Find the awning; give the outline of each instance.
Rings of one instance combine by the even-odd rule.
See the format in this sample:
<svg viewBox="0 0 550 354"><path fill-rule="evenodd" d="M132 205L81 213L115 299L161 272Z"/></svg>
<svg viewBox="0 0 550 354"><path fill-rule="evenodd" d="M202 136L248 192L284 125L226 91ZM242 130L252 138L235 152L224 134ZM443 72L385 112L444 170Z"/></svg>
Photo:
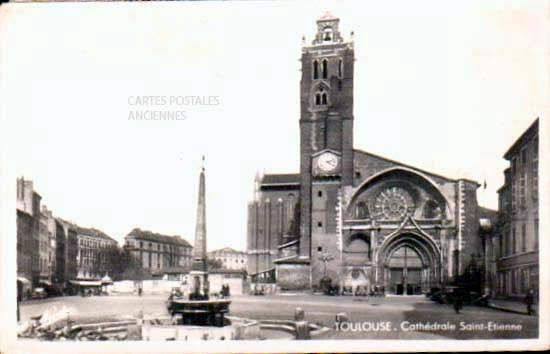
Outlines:
<svg viewBox="0 0 550 354"><path fill-rule="evenodd" d="M69 283L79 286L102 286L102 282L100 281L81 281L69 280Z"/></svg>
<svg viewBox="0 0 550 354"><path fill-rule="evenodd" d="M31 283L28 279L27 279L23 277L17 277L17 281L21 282L26 285L29 285L30 287Z"/></svg>

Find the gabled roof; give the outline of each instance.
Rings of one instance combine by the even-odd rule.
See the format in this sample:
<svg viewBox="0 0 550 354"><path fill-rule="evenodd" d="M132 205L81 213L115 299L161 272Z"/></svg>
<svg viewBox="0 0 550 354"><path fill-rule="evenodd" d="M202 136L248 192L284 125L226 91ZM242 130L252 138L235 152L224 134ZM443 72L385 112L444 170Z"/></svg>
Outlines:
<svg viewBox="0 0 550 354"><path fill-rule="evenodd" d="M382 156L356 149L354 149L354 153L362 154L368 156L387 161L388 162L397 166L400 166L414 170L426 175L436 177L444 180L450 182L455 182L461 180L470 182L479 185L479 183L470 179L462 178L455 179L451 178L435 173L424 170L413 166L396 161Z"/></svg>
<svg viewBox="0 0 550 354"><path fill-rule="evenodd" d="M141 240L153 241L157 242L175 244L186 247L192 247L189 242L184 239L178 235L170 236L152 232L147 230L142 230L139 228L134 228L125 238L132 237Z"/></svg>

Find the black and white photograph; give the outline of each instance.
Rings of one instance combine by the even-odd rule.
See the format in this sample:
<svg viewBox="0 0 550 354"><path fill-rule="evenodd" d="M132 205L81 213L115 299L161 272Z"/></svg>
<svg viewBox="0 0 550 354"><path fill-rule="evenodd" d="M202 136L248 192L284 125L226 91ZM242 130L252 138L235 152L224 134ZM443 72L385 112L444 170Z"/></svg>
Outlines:
<svg viewBox="0 0 550 354"><path fill-rule="evenodd" d="M10 1L0 5L0 252L1 305L0 352L53 352L370 352L548 350L548 265L550 112L550 1L441 1L242 1L194 1L70 2Z"/></svg>

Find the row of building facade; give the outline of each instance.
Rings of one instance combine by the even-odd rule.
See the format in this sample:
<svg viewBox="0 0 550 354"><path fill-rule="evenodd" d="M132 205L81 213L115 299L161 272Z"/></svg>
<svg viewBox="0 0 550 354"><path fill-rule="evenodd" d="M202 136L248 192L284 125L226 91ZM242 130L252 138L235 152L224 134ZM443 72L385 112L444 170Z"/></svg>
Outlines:
<svg viewBox="0 0 550 354"><path fill-rule="evenodd" d="M102 231L92 228L85 228L55 216L42 202L42 198L39 193L35 191L33 182L22 177L17 179L17 272L18 280L33 287L41 285L62 285L69 280L95 278L108 273L105 257L101 250L110 247L117 247L117 242Z"/></svg>
<svg viewBox="0 0 550 354"><path fill-rule="evenodd" d="M56 284L64 287L69 280L83 280L98 279L113 273L106 252L109 248L118 247L118 242L104 232L95 228L87 228L55 216L42 202L42 197L34 188L33 182L20 177L17 181L17 274L18 280L26 284L28 289L39 286ZM161 275L167 273L186 273L191 269L193 246L181 236L169 236L135 228L125 236L124 247L139 261L143 269L148 271L153 275ZM241 269L246 267L246 253L226 248L211 252L211 257L223 259L223 269Z"/></svg>
<svg viewBox="0 0 550 354"><path fill-rule="evenodd" d="M486 269L486 283L496 296L517 297L523 297L530 288L539 289L539 119L536 119L529 128L524 131L505 153L504 158L509 162L509 167L504 170L504 184L498 191L499 198L498 217L498 222L494 231L485 241Z"/></svg>

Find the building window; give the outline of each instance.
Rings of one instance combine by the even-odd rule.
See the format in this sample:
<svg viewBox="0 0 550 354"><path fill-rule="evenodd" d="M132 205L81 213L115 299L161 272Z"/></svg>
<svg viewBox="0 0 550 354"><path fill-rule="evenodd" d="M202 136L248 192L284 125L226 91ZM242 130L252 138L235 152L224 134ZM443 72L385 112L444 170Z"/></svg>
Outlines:
<svg viewBox="0 0 550 354"><path fill-rule="evenodd" d="M140 248L143 248L143 242L141 241L138 243L140 244Z"/></svg>
<svg viewBox="0 0 550 354"><path fill-rule="evenodd" d="M511 206L512 212L513 214L516 210L516 203L517 199L516 192L516 182L517 162L517 158L513 157L511 165L511 176L512 174L511 183Z"/></svg>
<svg viewBox="0 0 550 354"><path fill-rule="evenodd" d="M322 77L323 79L327 79L328 77L328 61L325 59L323 59L322 64Z"/></svg>
<svg viewBox="0 0 550 354"><path fill-rule="evenodd" d="M339 59L338 66L338 77L341 78L342 78L343 74L343 63L342 59ZM341 85L341 80L340 83Z"/></svg>
<svg viewBox="0 0 550 354"><path fill-rule="evenodd" d="M316 59L313 63L313 79L315 79L315 80L319 78L319 64L317 60Z"/></svg>
<svg viewBox="0 0 550 354"><path fill-rule="evenodd" d="M539 150L538 138L535 138L534 142L533 143L533 156L532 163L531 176L532 184L531 182L532 195L533 199L538 199L538 148Z"/></svg>
<svg viewBox="0 0 550 354"><path fill-rule="evenodd" d="M538 250L539 232L539 221L540 220L536 219L534 221L534 249L537 250Z"/></svg>
<svg viewBox="0 0 550 354"><path fill-rule="evenodd" d="M505 256L508 256L511 252L510 242L511 238L511 230L507 230L506 232L505 245L505 253L504 251Z"/></svg>
<svg viewBox="0 0 550 354"><path fill-rule="evenodd" d="M318 197L322 197L323 195L323 194L321 190L319 190L318 193Z"/></svg>
<svg viewBox="0 0 550 354"><path fill-rule="evenodd" d="M441 216L441 209L438 204L434 201L430 200L426 202L424 209L424 218L429 219L439 219Z"/></svg>
<svg viewBox="0 0 550 354"><path fill-rule="evenodd" d="M317 248L318 252L322 252L322 247L320 246Z"/></svg>
<svg viewBox="0 0 550 354"><path fill-rule="evenodd" d="M519 173L520 173L519 188L520 206L521 208L525 208L526 204L525 189L526 170L527 158L526 149L521 150L521 167Z"/></svg>
<svg viewBox="0 0 550 354"><path fill-rule="evenodd" d="M328 95L326 90L322 87L321 87L316 91L315 96L315 105L319 106L322 105L327 105L328 103Z"/></svg>
<svg viewBox="0 0 550 354"><path fill-rule="evenodd" d="M356 209L356 218L359 219L365 219L369 218L369 214L367 204L364 202L362 201L358 203Z"/></svg>
<svg viewBox="0 0 550 354"><path fill-rule="evenodd" d="M512 229L512 254L515 254L516 252L516 231L515 227L513 228Z"/></svg>
<svg viewBox="0 0 550 354"><path fill-rule="evenodd" d="M318 221L317 225L318 227L322 227L323 226L321 221Z"/></svg>
<svg viewBox="0 0 550 354"><path fill-rule="evenodd" d="M525 252L526 250L526 224L522 224L522 228L521 243L521 248L522 252Z"/></svg>

